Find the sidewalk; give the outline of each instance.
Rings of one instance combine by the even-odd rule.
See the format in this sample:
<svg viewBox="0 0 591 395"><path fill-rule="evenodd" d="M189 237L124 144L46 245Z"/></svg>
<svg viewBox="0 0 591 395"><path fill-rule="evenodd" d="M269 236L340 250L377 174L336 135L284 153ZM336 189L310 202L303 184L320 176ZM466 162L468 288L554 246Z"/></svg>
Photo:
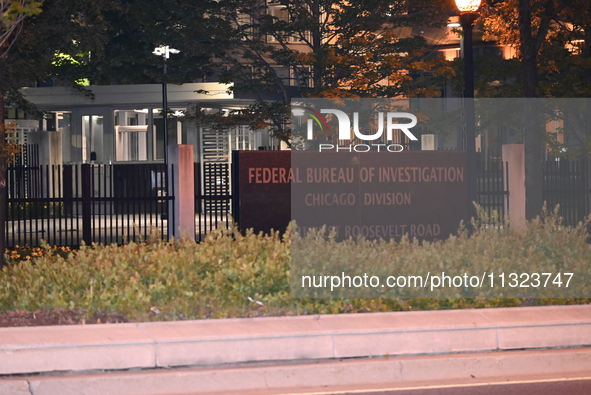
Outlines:
<svg viewBox="0 0 591 395"><path fill-rule="evenodd" d="M231 391L286 390L305 384L317 388L342 384L377 385L430 380L453 380L472 376L480 378L530 374L569 373L591 374L591 329L591 305L406 312L210 320L148 323L14 328L0 328L0 394L7 394L124 394L227 393Z"/></svg>

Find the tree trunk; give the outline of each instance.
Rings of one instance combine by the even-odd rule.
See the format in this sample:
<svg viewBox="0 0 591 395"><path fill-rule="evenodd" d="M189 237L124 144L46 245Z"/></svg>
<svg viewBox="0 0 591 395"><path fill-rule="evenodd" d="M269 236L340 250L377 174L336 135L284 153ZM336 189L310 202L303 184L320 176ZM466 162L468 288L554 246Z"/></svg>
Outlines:
<svg viewBox="0 0 591 395"><path fill-rule="evenodd" d="M7 203L7 159L5 155L6 145L5 113L4 88L2 84L2 76L0 76L0 271L6 264L5 259L6 225ZM0 70L3 70L2 61L0 58Z"/></svg>
<svg viewBox="0 0 591 395"><path fill-rule="evenodd" d="M322 48L321 16L320 1L316 0L312 4L311 14L316 25L312 30L312 50L316 57L326 55L321 52ZM317 92L321 89L322 83L323 67L317 58L314 63L312 72L313 90Z"/></svg>

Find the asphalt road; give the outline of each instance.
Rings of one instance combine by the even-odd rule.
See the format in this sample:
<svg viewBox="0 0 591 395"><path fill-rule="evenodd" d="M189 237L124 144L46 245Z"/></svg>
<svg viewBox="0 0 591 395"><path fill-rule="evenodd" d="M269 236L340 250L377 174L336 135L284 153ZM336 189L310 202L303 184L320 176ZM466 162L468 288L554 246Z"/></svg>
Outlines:
<svg viewBox="0 0 591 395"><path fill-rule="evenodd" d="M308 392L300 393L292 393L288 395L408 395L520 395L586 395L591 394L591 377L576 378L528 379L516 381L477 383L472 384L466 383L438 385L431 385L383 389L364 389L329 391Z"/></svg>

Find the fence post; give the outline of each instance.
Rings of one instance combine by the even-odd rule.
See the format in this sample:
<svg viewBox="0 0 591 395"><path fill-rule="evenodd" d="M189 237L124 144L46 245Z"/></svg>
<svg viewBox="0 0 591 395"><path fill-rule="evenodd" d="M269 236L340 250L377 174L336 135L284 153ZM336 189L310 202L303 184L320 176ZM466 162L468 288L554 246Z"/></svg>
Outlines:
<svg viewBox="0 0 591 395"><path fill-rule="evenodd" d="M81 167L82 201L82 225L83 241L88 245L92 245L92 189L91 164L82 164Z"/></svg>
<svg viewBox="0 0 591 395"><path fill-rule="evenodd" d="M584 210L584 215L587 216L591 214L591 160L582 160L582 166L584 177L584 182L583 186L584 190L584 200L585 205ZM591 223L588 228L591 234Z"/></svg>
<svg viewBox="0 0 591 395"><path fill-rule="evenodd" d="M194 150L192 145L173 145L168 147L169 177L169 182L174 181L174 185L169 185L169 192L174 196L172 213L169 212L168 221L174 225L169 227L169 237L195 239L195 198L194 175Z"/></svg>
<svg viewBox="0 0 591 395"><path fill-rule="evenodd" d="M525 187L525 157L524 144L507 144L502 146L502 161L508 165L507 179L505 181L505 189L509 191L508 196L505 201L505 212L508 216L509 224L512 229L518 232L524 231L526 227L526 223L525 208L526 204Z"/></svg>

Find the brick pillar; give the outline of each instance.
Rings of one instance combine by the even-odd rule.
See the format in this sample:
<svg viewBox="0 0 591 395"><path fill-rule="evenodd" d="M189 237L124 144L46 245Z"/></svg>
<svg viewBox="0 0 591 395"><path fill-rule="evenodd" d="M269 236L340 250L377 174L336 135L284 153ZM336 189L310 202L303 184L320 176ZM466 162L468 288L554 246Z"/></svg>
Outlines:
<svg viewBox="0 0 591 395"><path fill-rule="evenodd" d="M507 213L510 228L519 232L525 230L526 226L526 214L525 209L526 205L525 186L525 153L523 144L508 144L502 146L502 161L508 165L508 175L505 181L505 189L509 191L508 198L505 199L505 213Z"/></svg>
<svg viewBox="0 0 591 395"><path fill-rule="evenodd" d="M172 145L168 147L169 172L170 176L169 181L172 185L169 184L169 190L174 195L173 208L172 213L169 212L169 221L172 220L173 227L169 225L169 235L177 238L188 238L195 241L195 196L194 173L194 150L192 145Z"/></svg>

